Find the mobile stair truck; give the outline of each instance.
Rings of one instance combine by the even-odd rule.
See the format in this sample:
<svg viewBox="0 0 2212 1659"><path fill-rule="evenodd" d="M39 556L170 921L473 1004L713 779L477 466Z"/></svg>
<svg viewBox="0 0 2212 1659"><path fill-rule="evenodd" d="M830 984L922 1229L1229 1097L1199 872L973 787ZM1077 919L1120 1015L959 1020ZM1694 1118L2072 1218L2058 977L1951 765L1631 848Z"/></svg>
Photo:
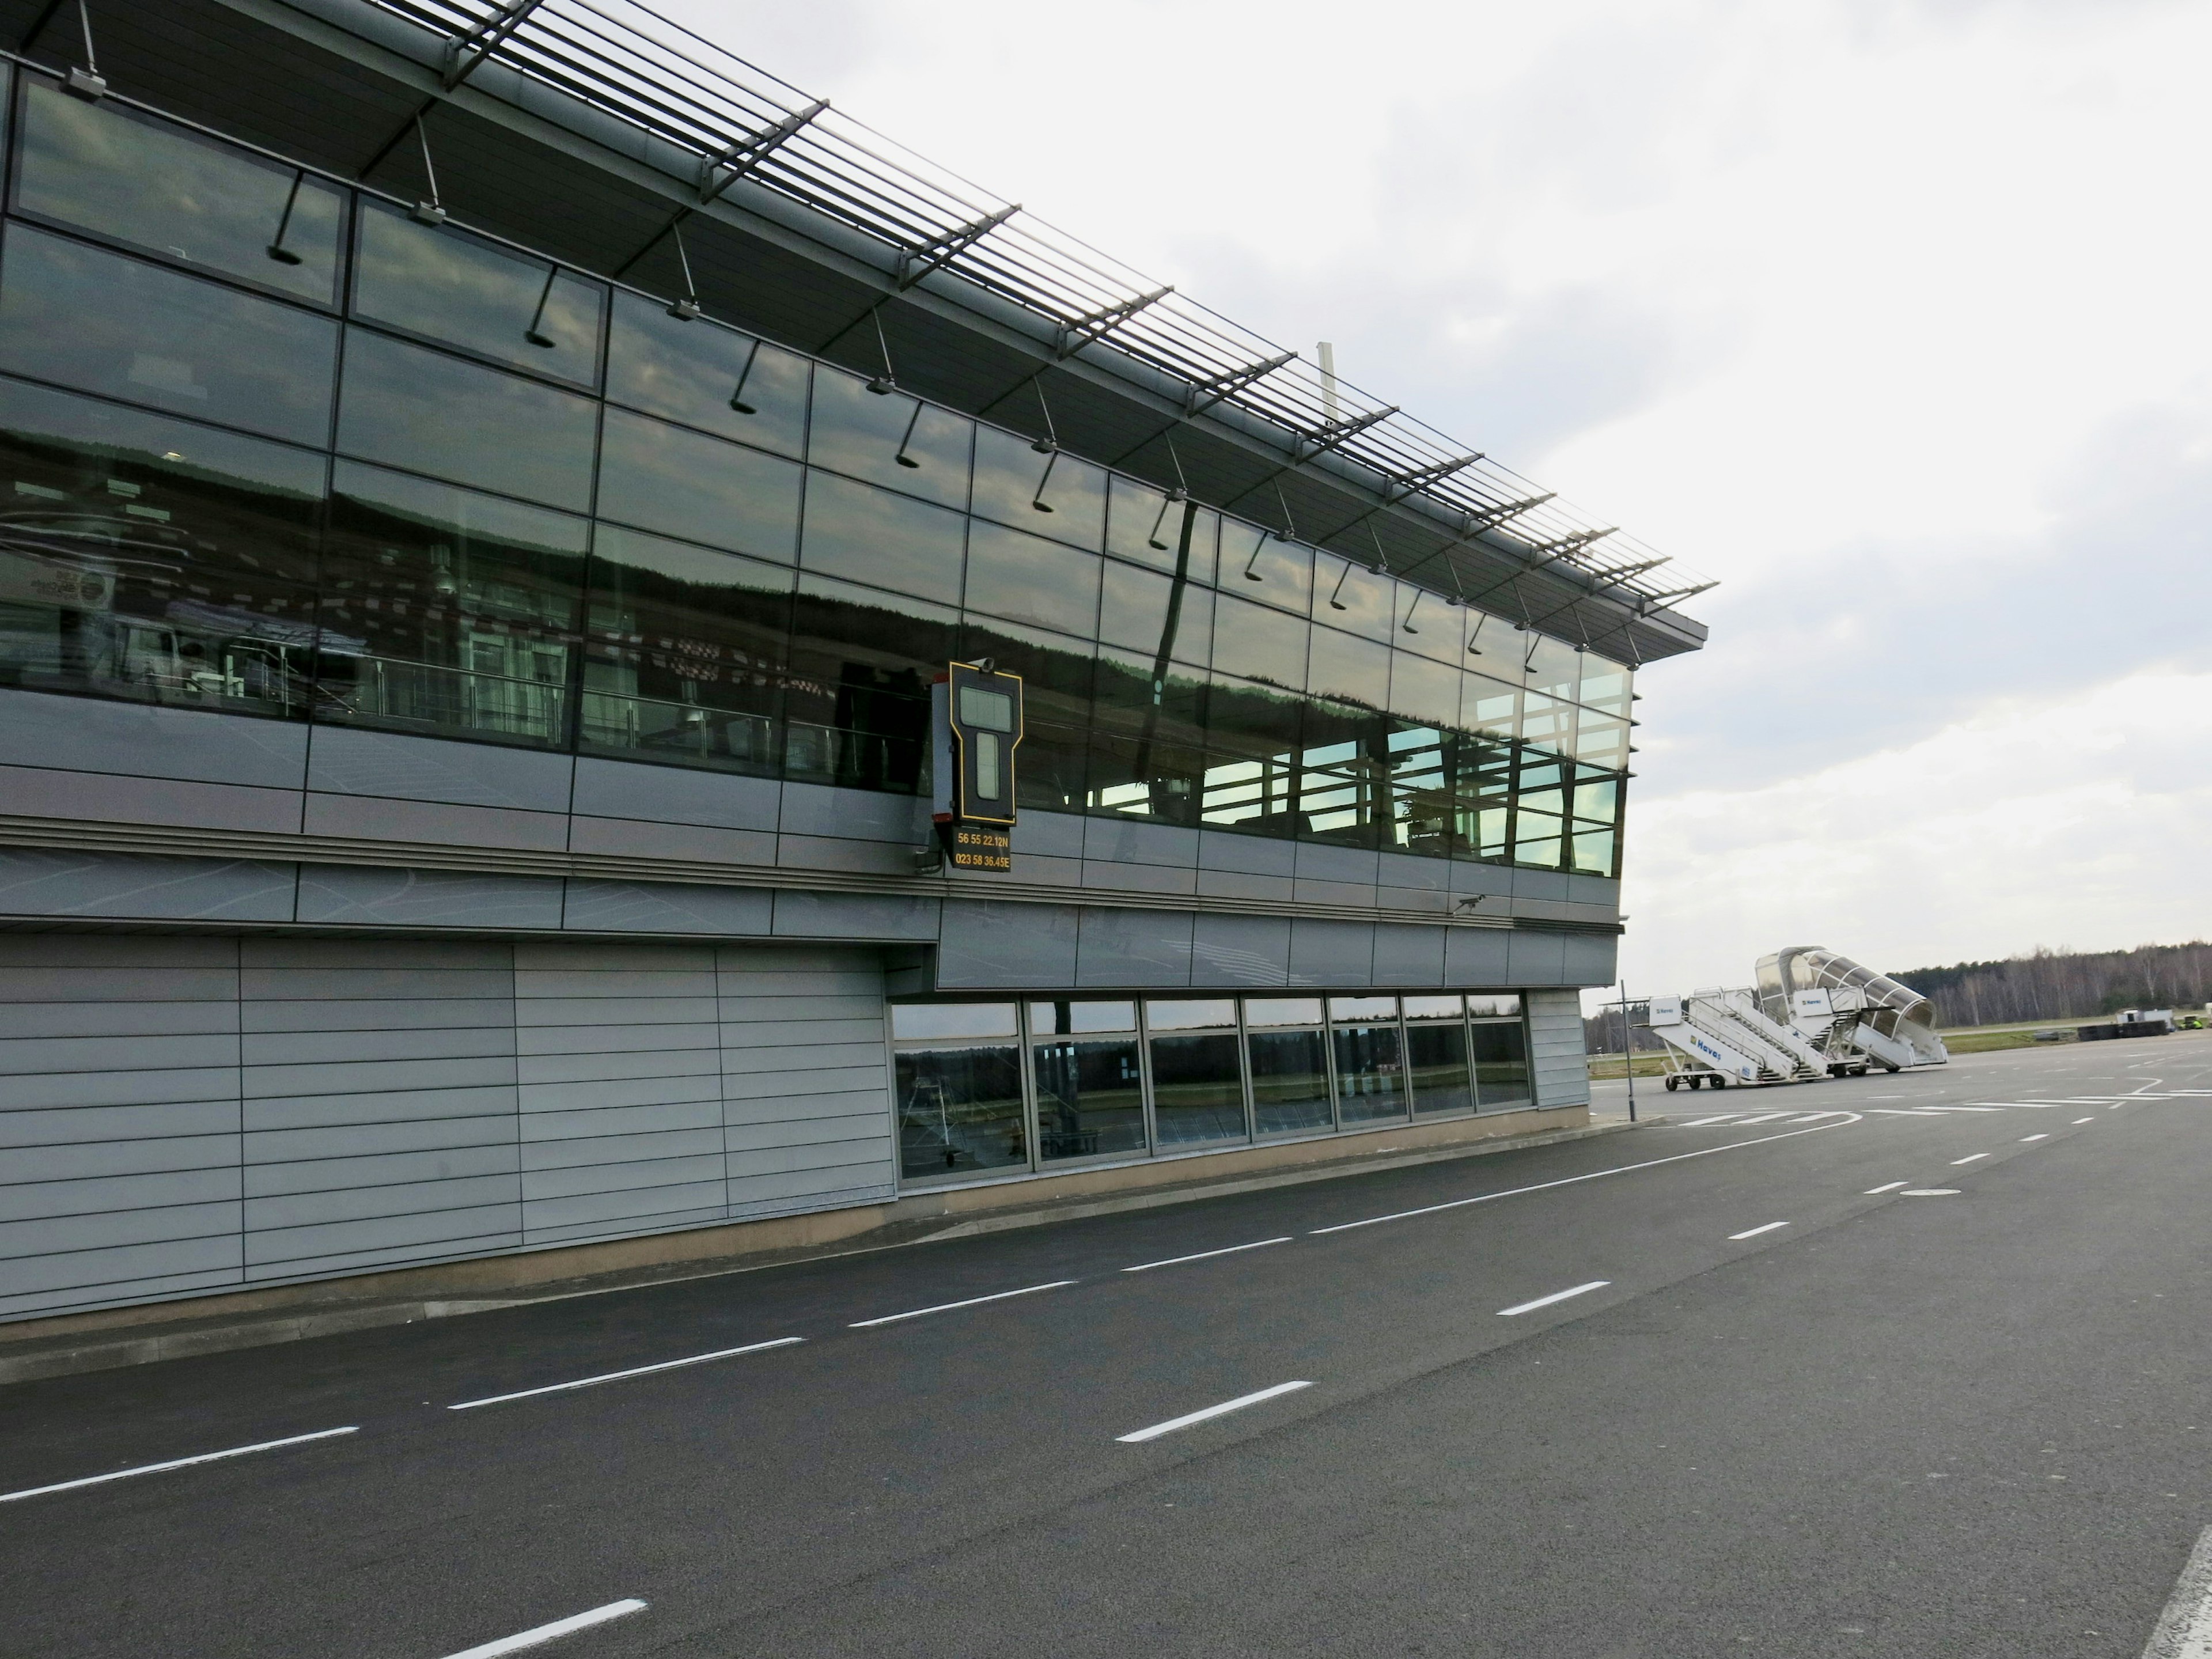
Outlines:
<svg viewBox="0 0 2212 1659"><path fill-rule="evenodd" d="M1712 988L1697 991L1687 996L1654 996L1650 1000L1646 1026L1666 1043L1668 1068L1663 1084L1670 1092L1682 1086L1722 1088L1730 1084L1759 1085L1814 1080L1827 1074L1827 1060L1820 1049L1792 1028L1767 1018L1751 989Z"/></svg>
<svg viewBox="0 0 2212 1659"><path fill-rule="evenodd" d="M1936 1015L1929 998L1825 947L1795 945L1761 958L1755 968L1759 1005L1769 1019L1785 1023L1821 1052L1829 1076L1863 1075L1875 1065L1893 1074L1904 1067L1947 1063L1948 1052L1934 1029Z"/></svg>

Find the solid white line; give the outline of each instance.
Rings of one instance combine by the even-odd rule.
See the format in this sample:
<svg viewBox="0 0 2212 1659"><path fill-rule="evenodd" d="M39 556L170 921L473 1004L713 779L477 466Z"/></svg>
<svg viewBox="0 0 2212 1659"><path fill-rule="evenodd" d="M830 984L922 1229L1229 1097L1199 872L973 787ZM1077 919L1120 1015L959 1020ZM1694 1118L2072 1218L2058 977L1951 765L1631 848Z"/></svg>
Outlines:
<svg viewBox="0 0 2212 1659"><path fill-rule="evenodd" d="M1869 1112L1874 1115L1941 1115L1932 1109L1916 1109L1870 1108Z"/></svg>
<svg viewBox="0 0 2212 1659"><path fill-rule="evenodd" d="M1949 1105L1929 1109L1936 1112L1947 1113L1959 1112L1984 1113L2001 1111L2007 1108L1993 1105Z"/></svg>
<svg viewBox="0 0 2212 1659"><path fill-rule="evenodd" d="M2212 1659L2212 1528L2206 1528L2198 1540L2143 1653L2143 1659Z"/></svg>
<svg viewBox="0 0 2212 1659"><path fill-rule="evenodd" d="M1499 1316L1514 1316L1559 1303L1607 1285L1611 1281L1593 1281L1572 1288L1547 1295L1504 1310L1498 1310Z"/></svg>
<svg viewBox="0 0 2212 1659"><path fill-rule="evenodd" d="M0 1504L98 1485L136 1476L160 1473L351 1434L359 1431L356 1425L165 1462L7 1493L0 1493Z"/></svg>
<svg viewBox="0 0 2212 1659"><path fill-rule="evenodd" d="M2094 1116L2088 1116L2074 1121L2072 1127L2076 1127L2095 1121Z"/></svg>
<svg viewBox="0 0 2212 1659"><path fill-rule="evenodd" d="M1118 1443L1139 1443L1312 1386L1310 1381L1291 1381L1248 1395L1116 1437Z"/></svg>
<svg viewBox="0 0 2212 1659"><path fill-rule="evenodd" d="M1310 1231L1309 1236L1319 1236L1443 1212L1512 1196L1522 1195L1617 1175L1808 1135L1860 1121L1857 1114L1850 1114L1844 1124L1833 1122L1802 1128L1752 1140L1715 1146L1512 1189L1507 1189Z"/></svg>
<svg viewBox="0 0 2212 1659"><path fill-rule="evenodd" d="M499 1395L477 1399L449 1406L448 1411L461 1411L601 1384L700 1364L729 1358L801 1343L804 1338L788 1337L626 1370Z"/></svg>
<svg viewBox="0 0 2212 1659"><path fill-rule="evenodd" d="M1952 1162L1954 1167L1966 1164L1987 1157L1988 1153L1975 1153Z"/></svg>
<svg viewBox="0 0 2212 1659"><path fill-rule="evenodd" d="M1905 1188L1901 1195L1907 1196L1928 1196L1960 1195L1960 1189L1926 1188L1923 1189Z"/></svg>
<svg viewBox="0 0 2212 1659"><path fill-rule="evenodd" d="M547 1643L570 1633L647 1609L646 1601L630 1597L452 1655L447 1659L489 1659Z"/></svg>
<svg viewBox="0 0 2212 1659"><path fill-rule="evenodd" d="M2023 1144L2038 1141L2050 1137L2045 1133L2038 1133L2021 1138Z"/></svg>
<svg viewBox="0 0 2212 1659"><path fill-rule="evenodd" d="M945 1311L969 1307L1066 1286L1079 1282L1072 1279L1047 1283L1000 1293L919 1309L852 1323L850 1328L866 1328Z"/></svg>
<svg viewBox="0 0 2212 1659"><path fill-rule="evenodd" d="M1711 1116L1691 1121L1680 1126L1686 1127L1705 1127L1732 1121L1740 1115L1728 1114L1714 1116Z"/></svg>
<svg viewBox="0 0 2212 1659"><path fill-rule="evenodd" d="M1753 1124L1770 1122L1790 1115L1785 1112L1776 1112L1744 1118L1738 1127L1748 1127Z"/></svg>
<svg viewBox="0 0 2212 1659"><path fill-rule="evenodd" d="M1121 1269L1125 1273L1135 1273L1168 1266L1203 1260L1255 1249L1291 1242L1291 1235L1235 1246L1142 1264Z"/></svg>
<svg viewBox="0 0 2212 1659"><path fill-rule="evenodd" d="M1761 1225L1729 1237L1730 1242L1741 1241L1788 1226L1788 1222L1776 1222Z"/></svg>
<svg viewBox="0 0 2212 1659"><path fill-rule="evenodd" d="M1877 1195L1898 1190L1905 1188L1909 1182L1900 1180L1871 1189L1867 1189L1865 1195Z"/></svg>

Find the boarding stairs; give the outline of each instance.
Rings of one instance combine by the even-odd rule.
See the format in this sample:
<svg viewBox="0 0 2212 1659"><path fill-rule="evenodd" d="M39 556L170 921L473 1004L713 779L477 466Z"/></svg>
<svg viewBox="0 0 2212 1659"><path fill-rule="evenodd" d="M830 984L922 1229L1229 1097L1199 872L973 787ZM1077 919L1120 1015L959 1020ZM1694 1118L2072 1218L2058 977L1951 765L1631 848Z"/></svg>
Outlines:
<svg viewBox="0 0 2212 1659"><path fill-rule="evenodd" d="M1809 1080L1829 1075L1830 1062L1821 1050L1799 1032L1765 1016L1752 990L1710 988L1683 996L1654 996L1649 1005L1648 1028L1668 1045L1670 1068L1666 1085L1671 1091L1686 1080L1689 1086L1776 1084Z"/></svg>

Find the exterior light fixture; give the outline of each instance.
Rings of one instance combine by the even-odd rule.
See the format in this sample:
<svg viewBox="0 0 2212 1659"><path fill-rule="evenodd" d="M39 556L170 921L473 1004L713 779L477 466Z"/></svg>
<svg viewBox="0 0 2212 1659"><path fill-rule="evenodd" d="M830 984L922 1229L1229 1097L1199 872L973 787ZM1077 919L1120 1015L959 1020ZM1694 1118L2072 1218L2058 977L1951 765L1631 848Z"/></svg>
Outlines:
<svg viewBox="0 0 2212 1659"><path fill-rule="evenodd" d="M295 210L304 178L304 169L297 169L295 173L275 236L265 250L268 258L276 263L295 266L301 264L301 256L284 246L289 222Z"/></svg>
<svg viewBox="0 0 2212 1659"><path fill-rule="evenodd" d="M417 201L410 210L410 215L416 222L432 228L442 226L449 216L441 204L426 130L422 116L418 112L415 120L429 194L427 199Z"/></svg>
<svg viewBox="0 0 2212 1659"><path fill-rule="evenodd" d="M106 95L108 87L97 70L87 0L78 0L87 63L84 70L70 66L62 84L64 91L88 102L96 102ZM31 33L39 32L34 27ZM51 7L46 15L51 15Z"/></svg>
<svg viewBox="0 0 2212 1659"><path fill-rule="evenodd" d="M550 266L531 323L525 331L525 339L532 345L544 349L556 349L558 343L555 338L543 331L544 319L552 289L558 276L558 265Z"/></svg>
<svg viewBox="0 0 2212 1659"><path fill-rule="evenodd" d="M909 453L909 447L923 406L922 400L916 398L898 449L895 454L894 459L898 465L911 470L919 470L921 463ZM871 383L870 389L874 390L874 385Z"/></svg>
<svg viewBox="0 0 2212 1659"><path fill-rule="evenodd" d="M743 394L750 373L757 361L761 342L756 337L750 350L732 393L728 401L730 408L739 414L750 416L757 413L757 406L744 399Z"/></svg>
<svg viewBox="0 0 2212 1659"><path fill-rule="evenodd" d="M680 321L696 320L703 311L696 292L696 283L690 267L679 224L672 223L671 231L675 241L684 283L684 295L667 307L668 315Z"/></svg>

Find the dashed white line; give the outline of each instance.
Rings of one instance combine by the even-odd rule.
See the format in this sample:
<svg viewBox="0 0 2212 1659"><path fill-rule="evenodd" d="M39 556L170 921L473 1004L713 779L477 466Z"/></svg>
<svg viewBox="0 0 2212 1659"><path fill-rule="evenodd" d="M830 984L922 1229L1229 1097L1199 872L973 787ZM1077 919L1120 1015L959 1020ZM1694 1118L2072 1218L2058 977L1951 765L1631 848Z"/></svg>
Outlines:
<svg viewBox="0 0 2212 1659"><path fill-rule="evenodd" d="M1741 1241L1788 1226L1790 1223L1778 1221L1753 1228L1728 1237L1730 1242Z"/></svg>
<svg viewBox="0 0 2212 1659"><path fill-rule="evenodd" d="M805 1339L793 1336L697 1355L454 1404L446 1409L461 1411L575 1389L709 1363L726 1358L799 1344Z"/></svg>
<svg viewBox="0 0 2212 1659"><path fill-rule="evenodd" d="M1717 1124L1731 1121L1739 1115L1729 1114L1703 1118L1688 1122L1680 1126L1686 1127L1706 1127Z"/></svg>
<svg viewBox="0 0 2212 1659"><path fill-rule="evenodd" d="M1951 1161L1954 1167L1966 1164L1990 1156L1984 1152L1969 1155L1960 1159Z"/></svg>
<svg viewBox="0 0 2212 1659"><path fill-rule="evenodd" d="M1499 1316L1515 1316L1558 1304L1606 1286L1611 1281L1592 1281L1580 1285L1556 1292L1498 1311Z"/></svg>
<svg viewBox="0 0 2212 1659"><path fill-rule="evenodd" d="M62 1492L95 1486L137 1476L156 1474L357 1433L357 1425L324 1431L143 1466L0 1494L0 1503L16 1501Z"/></svg>
<svg viewBox="0 0 2212 1659"><path fill-rule="evenodd" d="M574 1632L645 1610L647 1605L643 1600L631 1598L623 1600L448 1656L447 1659L490 1659L548 1643Z"/></svg>
<svg viewBox="0 0 2212 1659"><path fill-rule="evenodd" d="M2094 1116L2087 1116L2073 1121L2073 1127L2076 1127L2095 1121Z"/></svg>
<svg viewBox="0 0 2212 1659"><path fill-rule="evenodd" d="M2144 1659L2206 1659L2212 1655L2212 1528L2208 1528L2199 1537L2144 1651Z"/></svg>
<svg viewBox="0 0 2212 1659"><path fill-rule="evenodd" d="M1772 1121L1789 1115L1785 1111L1764 1114L1742 1119L1737 1127L1744 1127Z"/></svg>
<svg viewBox="0 0 2212 1659"><path fill-rule="evenodd" d="M1864 1195L1878 1195L1899 1190L1906 1187L1910 1183L1901 1180L1867 1190Z"/></svg>
<svg viewBox="0 0 2212 1659"><path fill-rule="evenodd" d="M1940 1113L1932 1109L1917 1109L1870 1108L1869 1112L1873 1115L1940 1115Z"/></svg>
<svg viewBox="0 0 2212 1659"><path fill-rule="evenodd" d="M965 1308L1067 1286L1079 1281L1071 1279L1047 1283L1003 1292L919 1309L852 1323L849 1328L866 1328L938 1313Z"/></svg>
<svg viewBox="0 0 2212 1659"><path fill-rule="evenodd" d="M1277 1385L1115 1437L1118 1443L1139 1443L1312 1386L1310 1381L1293 1381Z"/></svg>
<svg viewBox="0 0 2212 1659"><path fill-rule="evenodd" d="M1901 1195L1916 1197L1927 1196L1960 1195L1960 1189L1929 1188L1905 1188Z"/></svg>
<svg viewBox="0 0 2212 1659"><path fill-rule="evenodd" d="M2045 1133L2037 1133L2021 1138L2023 1144L2038 1141L2050 1137Z"/></svg>
<svg viewBox="0 0 2212 1659"><path fill-rule="evenodd" d="M1136 1273L1169 1266L1204 1260L1243 1251L1292 1242L1290 1236L1277 1237L1129 1267L1120 1270L1124 1273Z"/></svg>

